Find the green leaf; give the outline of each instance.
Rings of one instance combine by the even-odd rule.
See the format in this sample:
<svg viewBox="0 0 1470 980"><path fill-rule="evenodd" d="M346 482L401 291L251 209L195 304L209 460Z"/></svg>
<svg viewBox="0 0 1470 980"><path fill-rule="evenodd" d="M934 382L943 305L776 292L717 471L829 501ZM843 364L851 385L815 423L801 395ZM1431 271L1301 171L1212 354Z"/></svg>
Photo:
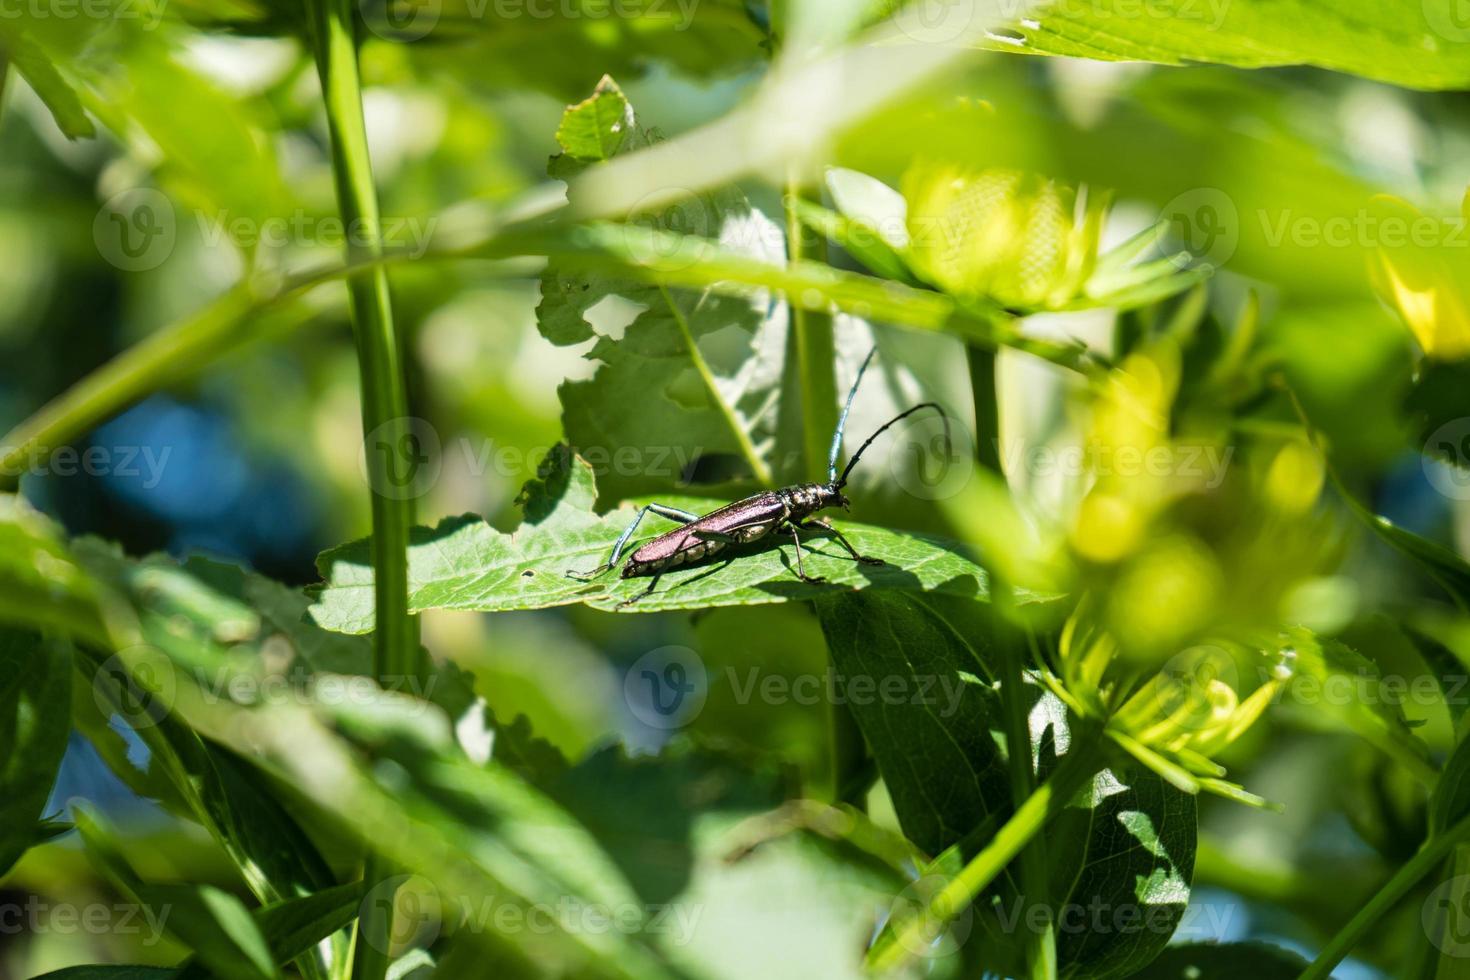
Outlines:
<svg viewBox="0 0 1470 980"><path fill-rule="evenodd" d="M283 598L256 578L223 563L194 558L185 566L161 555L130 561L115 546L84 538L72 545L77 558L94 579L131 603L145 644L164 656L178 674L167 679L152 703L145 694L139 701L158 708L129 715L145 744L170 773L192 816L209 829L239 866L247 883L262 901L271 902L311 893L336 883L325 862L292 815L278 801L278 793L261 771L229 750L202 739L179 720L166 714L173 691L190 682L216 698L231 699L231 691L266 692L278 681L301 690L310 676L291 672L291 662L282 665L282 678L267 661L267 646L276 654L291 652L298 657L303 635L311 651L340 648L342 641L297 620L280 629L281 605L275 605L266 616L246 602L251 594L281 603ZM94 685L106 686L109 678L93 667Z"/></svg>
<svg viewBox="0 0 1470 980"><path fill-rule="evenodd" d="M0 494L0 621L55 630L78 639L106 643L106 633L98 607L95 587L64 547L57 527L16 495Z"/></svg>
<svg viewBox="0 0 1470 980"><path fill-rule="evenodd" d="M1058 959L1072 965L1079 977L1130 977L1158 955L1183 917L1190 895L1197 835L1196 800L1140 764L1106 770L1094 780L1090 794L1065 809L1044 835L1044 850L1050 871L1049 898L1060 923ZM1006 911L1006 897L981 916L987 925L1012 921L1019 902ZM1109 916L1102 929L1091 928L1092 916L1099 907ZM1005 945L1015 934L1001 931L996 938Z"/></svg>
<svg viewBox="0 0 1470 980"><path fill-rule="evenodd" d="M1445 591L1462 610L1470 613L1470 565L1460 556L1444 546L1413 533L1372 512L1343 490L1342 495L1353 512L1389 545L1419 566Z"/></svg>
<svg viewBox="0 0 1470 980"><path fill-rule="evenodd" d="M1420 89L1459 89L1470 85L1470 55L1465 50L1466 29L1453 0L1425 0L1408 7L1386 0L1346 0L1328 5L1306 0L1164 0L1144 6L1119 0L1093 4L1035 4L1007 23L987 31L983 46L997 50L1104 60L1145 61L1171 65L1206 62L1249 68L1306 64ZM940 29L925 23L916 1L913 14L898 13L899 23L913 22L915 32ZM886 11L905 6L904 0L884 0Z"/></svg>
<svg viewBox="0 0 1470 980"><path fill-rule="evenodd" d="M403 24L402 7L393 19L384 18L385 3L364 6L364 19L375 36L439 42L407 45L410 56L419 52L425 72L450 70L459 78L470 78L490 91L539 89L561 98L576 98L605 72L620 78L638 78L658 66L667 66L688 77L711 78L732 75L766 59L766 33L753 8L737 0L708 0L683 4L652 0L622 0L614 17L600 0L571 0L544 8L506 7L503 16L486 16L486 8L476 0L447 0L423 7Z"/></svg>
<svg viewBox="0 0 1470 980"><path fill-rule="evenodd" d="M589 583L567 577L567 572L591 569L606 561L615 540L637 515L632 506L600 516L591 510L598 489L590 466L560 445L543 462L539 475L521 492L526 521L509 535L472 516L446 520L434 528L417 528L410 542L410 609L415 613L434 608L485 611L537 609L579 602L609 611L648 588L649 578L620 579L614 570ZM941 539L838 521L836 525L860 552L884 558L885 566L859 565L833 542L814 535L803 545L807 574L825 576L828 582L813 585L796 579L791 544L778 542L721 562L675 570L660 577L656 591L621 611L647 612L805 600L861 588L935 591L953 595L984 596L987 590L986 572L963 555L957 545ZM361 540L323 553L317 564L325 582L310 613L319 626L348 633L366 633L373 628L373 592L369 540ZM685 498L662 498L662 502L700 512L712 510L723 502ZM650 536L668 529L669 523L650 516L639 528Z"/></svg>
<svg viewBox="0 0 1470 980"><path fill-rule="evenodd" d="M553 259L543 275L537 317L541 333L559 346L598 339L587 357L600 365L590 380L565 382L560 388L566 437L579 453L598 464L604 503L666 489L699 470L706 483L739 478L769 485L773 477L765 459L774 445L777 401L785 346L786 306L762 291L739 297L704 289L675 288L587 271ZM628 216L635 224L713 238L735 253L781 265L785 255L783 232L734 190L686 196L672 205ZM557 134L565 155L553 160L552 174L566 177L582 164L657 142L657 135L640 130L625 97L607 80L589 100L567 110ZM633 316L619 339L605 312L611 307Z"/></svg>
<svg viewBox="0 0 1470 980"><path fill-rule="evenodd" d="M109 717L87 705L81 725L112 769L137 791L204 825L235 863L257 899L268 904L310 894L337 883L323 856L282 800L282 790L256 766L228 748L203 739L169 711L179 689L198 688L212 698L230 701L237 690L249 698L270 691L294 691L303 698L315 670L314 660L342 669L354 661L370 664L370 653L345 649L364 641L330 634L302 620L308 600L298 593L224 563L195 558L182 565L164 555L129 561L115 546L84 538L72 543L76 560L113 600L127 602L141 645L153 653L163 674L150 692L124 671L122 660L92 656L83 667L92 689L80 699L99 706L111 704L135 730L151 754L144 769L109 725ZM308 950L300 968L312 977L325 975L316 950Z"/></svg>
<svg viewBox="0 0 1470 980"><path fill-rule="evenodd" d="M71 649L64 641L50 640L31 632L0 627L0 744L6 747L0 762L0 879L5 875L28 848L38 842L38 828L65 750L71 725Z"/></svg>
<svg viewBox="0 0 1470 980"><path fill-rule="evenodd" d="M1285 632L1293 654L1289 663L1297 680L1288 688L1301 702L1301 721L1317 726L1336 726L1356 733L1412 773L1428 786L1437 778L1428 760L1428 747L1409 729L1399 700L1381 690L1378 666L1339 640L1317 636L1305 628L1293 627Z"/></svg>
<svg viewBox="0 0 1470 980"><path fill-rule="evenodd" d="M225 980L277 980L281 976L272 959L268 944L249 912L237 898L210 885L149 883L141 878L124 855L115 833L97 816L80 809L75 813L76 823L89 852L112 882L139 902L158 911L166 929L195 951L200 962L208 967L212 974Z"/></svg>
<svg viewBox="0 0 1470 980"><path fill-rule="evenodd" d="M1307 967L1307 962L1294 952L1267 943L1243 942L1239 943L1189 943L1168 948L1144 969L1132 975L1132 980L1237 980L1242 977L1249 977L1253 980L1294 980Z"/></svg>
<svg viewBox="0 0 1470 980"><path fill-rule="evenodd" d="M1452 650L1435 638L1407 624L1398 624L1397 628L1420 655L1440 688L1443 702L1454 726L1458 727L1470 705L1470 693L1466 690L1467 667Z"/></svg>
<svg viewBox="0 0 1470 980"><path fill-rule="evenodd" d="M363 885L359 882L350 882L317 893L276 903L257 910L253 914L257 926L269 944L274 962L284 964L305 954L323 940L349 925L357 916L363 896Z"/></svg>
<svg viewBox="0 0 1470 980"><path fill-rule="evenodd" d="M533 733L530 722L523 714L507 725L499 722L487 707L487 723L494 732L492 756L496 761L535 785L544 786L563 772L569 764L561 751L549 742Z"/></svg>
<svg viewBox="0 0 1470 980"><path fill-rule="evenodd" d="M414 704L404 703L394 712L381 702L371 711L337 712L336 727L374 762L364 774L380 792L374 806L392 806L395 821L411 835L373 836L372 846L403 868L418 869L434 884L445 912L463 908L480 916L487 896L495 902L555 909L568 899L614 909L642 908L630 884L587 829L554 801L499 764L477 765L449 746L447 732L435 737ZM632 930L533 930L515 938L527 955L582 955L596 958L569 972L657 977L666 975ZM382 827L357 805L341 815L365 829ZM483 928L468 930L482 941L495 941L494 930Z"/></svg>
<svg viewBox="0 0 1470 980"><path fill-rule="evenodd" d="M1430 801L1428 829L1431 836L1447 829L1470 813L1470 740L1461 740L1446 761Z"/></svg>
<svg viewBox="0 0 1470 980"><path fill-rule="evenodd" d="M937 854L1011 805L1004 757L991 732L998 707L990 666L990 614L980 603L918 595L857 593L824 598L816 605L836 672L845 678L849 703L886 783L904 833L928 854ZM890 682L903 696L879 696L879 685Z"/></svg>
<svg viewBox="0 0 1470 980"><path fill-rule="evenodd" d="M50 56L40 44L20 31L7 20L0 28L0 43L17 71L27 82L50 111L58 127L68 139L95 137L96 131L91 119L87 116L77 92L63 77Z"/></svg>
<svg viewBox="0 0 1470 980"><path fill-rule="evenodd" d="M628 101L611 77L605 75L592 95L582 102L568 107L555 134L556 140L564 153L579 163L605 161L617 153L630 132L636 133L636 123ZM564 169L553 167L555 177L568 175Z"/></svg>
<svg viewBox="0 0 1470 980"><path fill-rule="evenodd" d="M848 700L886 783L904 833L936 859L922 874L953 876L1013 811L1007 761L992 670L993 613L974 601L899 593L862 593L819 602L818 608L835 669L846 677L849 692L861 678L869 691L890 694ZM1049 881L1046 902L1064 928L1059 930L1058 961L1081 976L1121 977L1147 963L1167 941L1188 902L1195 847L1195 801L1140 765L1103 770L1043 834ZM971 952L992 971L1020 951L1015 940L1037 899L1021 894L1010 872L974 906L964 925L982 934ZM1029 760L1044 780L1071 740L1066 711L1055 697L1029 684L1020 695L1027 698L1032 743ZM1074 928L1098 906L1148 928L1095 930ZM945 690L961 691L959 699L945 701Z"/></svg>

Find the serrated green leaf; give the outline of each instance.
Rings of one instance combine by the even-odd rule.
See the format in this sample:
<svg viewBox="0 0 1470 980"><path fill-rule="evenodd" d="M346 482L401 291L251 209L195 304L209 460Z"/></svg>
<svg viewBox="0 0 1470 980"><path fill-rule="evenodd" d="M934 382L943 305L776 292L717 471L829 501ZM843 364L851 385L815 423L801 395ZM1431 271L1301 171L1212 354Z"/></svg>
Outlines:
<svg viewBox="0 0 1470 980"><path fill-rule="evenodd" d="M731 75L765 59L765 30L755 10L738 0L703 0L697 3L673 3L666 0L621 0L615 16L609 16L609 6L596 0L568 0L543 8L506 7L503 16L485 16L486 8L477 0L441 0L409 17L384 17L384 5L375 3L363 8L366 21L377 36L438 43L410 44L405 49L411 57L418 53L428 69L454 71L494 90L537 88L563 99L577 98L605 72L626 80L642 76L656 66L667 66L688 77L711 78Z"/></svg>
<svg viewBox="0 0 1470 980"><path fill-rule="evenodd" d="M582 102L567 108L555 134L557 142L564 153L580 162L597 162L607 160L617 153L635 124L631 109L626 98L611 77L605 76L592 95ZM564 175L558 172L554 176Z"/></svg>
<svg viewBox="0 0 1470 980"><path fill-rule="evenodd" d="M816 604L835 670L851 687L855 680L874 693L887 681L909 696L850 698L852 710L878 764L905 834L927 853L938 854L986 820L1010 807L1004 756L991 735L997 703L990 663L990 613L977 603L906 594L874 595L855 593L824 598Z"/></svg>
<svg viewBox="0 0 1470 980"><path fill-rule="evenodd" d="M999 703L991 667L996 626L991 611L972 601L890 593L862 593L817 604L835 668L850 678L867 677L869 690L924 691L942 692L958 682L961 697L953 702L906 697L852 700L852 710L875 756L905 833L936 859L920 875L954 876L1013 810L1005 747L997 732ZM1195 801L1140 765L1101 771L1043 833L1049 881L1047 901L1058 923L1098 906L1152 923L1147 930L1060 929L1058 939L1059 964L1079 976L1122 977L1148 962L1167 941L1188 900L1195 845ZM963 921L981 934L970 952L991 971L1020 953L1016 940L1037 900L1023 895L1013 872L1001 878ZM1036 764L1038 781L1046 779L1072 739L1065 709L1055 697L1030 684L1023 690L1031 732L1028 763ZM893 933L885 931L877 943L894 942Z"/></svg>
<svg viewBox="0 0 1470 980"><path fill-rule="evenodd" d="M543 787L563 773L569 762L554 745L534 734L529 721L524 715L518 715L511 724L500 723L486 707L487 721L494 734L491 758L533 784Z"/></svg>
<svg viewBox="0 0 1470 980"><path fill-rule="evenodd" d="M568 570L589 570L606 561L615 540L637 514L630 506L599 516L590 509L597 485L590 466L558 446L543 464L541 480L528 484L525 522L512 534L501 533L474 516L448 520L433 528L416 528L409 549L410 608L414 613L433 608L484 611L538 609L580 602L609 612L648 588L649 578L621 579L614 570L589 583L567 577ZM647 612L804 600L861 589L917 590L983 598L987 593L987 574L952 543L936 538L839 521L836 525L861 552L883 558L885 566L859 565L832 541L814 534L804 546L806 572L828 578L822 585L797 580L790 541L735 555L730 560L666 572L652 593L620 611ZM323 628L362 634L373 629L372 570L367 539L327 551L317 561L325 582L310 613ZM665 503L699 512L713 510L718 502L666 497ZM643 523L649 537L670 527L650 517Z"/></svg>
<svg viewBox="0 0 1470 980"><path fill-rule="evenodd" d="M71 724L71 648L64 640L48 639L36 633L0 627L0 744L6 748L0 759L0 879L4 876L28 848L39 842L38 829L66 747Z"/></svg>
<svg viewBox="0 0 1470 980"><path fill-rule="evenodd" d="M637 451L637 463L604 466L600 488L604 504L667 489L700 466L709 482L736 477L768 485L772 474L765 460L773 446L787 317L785 304L760 291L739 297L704 289L673 288L582 269L559 259L550 261L542 277L537 323L545 338L561 346L597 339L587 357L600 365L590 380L565 382L560 388L565 436L576 450L593 461ZM782 265L786 254L781 229L753 208L736 189L685 196L674 204L629 216L631 233L648 228L705 236L742 255ZM589 100L566 110L558 136L569 153L553 160L553 175L566 176L568 156L573 167L653 143L657 137L640 129L629 104L608 81ZM620 337L593 312L611 300L633 316ZM621 135L614 148L610 132L615 125Z"/></svg>
<svg viewBox="0 0 1470 980"><path fill-rule="evenodd" d="M979 44L992 50L1104 60L1145 61L1171 65L1207 62L1250 68L1306 64L1421 89L1458 89L1470 84L1470 59L1464 45L1466 28L1453 0L1428 0L1405 7L1390 0L1345 0L1331 5L1301 0L1164 0L1144 6L1117 0L1092 4L1036 4L987 32ZM911 23L910 32L920 37L945 27L925 20L922 4L903 0L883 0L884 11L910 6L914 13L897 12L900 24Z"/></svg>

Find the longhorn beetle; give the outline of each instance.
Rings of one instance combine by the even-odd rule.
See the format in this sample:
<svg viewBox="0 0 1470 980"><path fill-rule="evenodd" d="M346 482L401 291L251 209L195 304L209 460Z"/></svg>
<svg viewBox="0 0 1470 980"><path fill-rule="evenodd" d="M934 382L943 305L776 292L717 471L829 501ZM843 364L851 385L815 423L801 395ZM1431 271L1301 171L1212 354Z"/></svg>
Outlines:
<svg viewBox="0 0 1470 980"><path fill-rule="evenodd" d="M845 427L858 387L876 352L876 346L865 358L850 389L835 430L829 455L827 483L807 483L758 493L715 510L703 516L655 503L645 505L616 541L608 561L589 572L567 571L569 577L587 581L616 566L626 545L643 518L651 512L684 525L656 537L636 549L622 568L621 578L653 576L646 590L618 605L630 605L652 592L663 572L702 561L731 545L749 545L774 533L789 532L796 549L797 575L803 582L820 583L825 579L805 574L799 530L823 530L835 538L857 562L868 565L882 565L884 560L860 554L829 521L809 518L813 513L831 507L849 508L849 500L842 492L850 473L866 449L889 427L924 408L936 409L944 423L946 444L949 438L949 418L936 402L925 402L909 408L876 430L852 457L839 477L836 469Z"/></svg>

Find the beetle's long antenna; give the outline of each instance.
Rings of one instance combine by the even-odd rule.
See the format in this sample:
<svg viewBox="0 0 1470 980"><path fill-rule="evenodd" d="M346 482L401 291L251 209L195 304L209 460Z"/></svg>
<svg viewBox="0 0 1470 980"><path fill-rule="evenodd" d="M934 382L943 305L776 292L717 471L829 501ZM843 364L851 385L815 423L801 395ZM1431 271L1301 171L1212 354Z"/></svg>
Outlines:
<svg viewBox="0 0 1470 980"><path fill-rule="evenodd" d="M836 481L837 471L836 467L839 456L846 423L860 383L865 372L877 352L878 347L874 346L863 362L856 376L838 420L829 454L829 468L828 483Z"/></svg>
<svg viewBox="0 0 1470 980"><path fill-rule="evenodd" d="M943 422L945 438L946 452L948 452L951 445L949 416L937 402L924 402L907 409L875 431L860 447L850 460L842 473L841 478L834 481L834 486L839 489L845 485L849 475L863 453L882 433L898 422L924 408L932 408L938 412Z"/></svg>

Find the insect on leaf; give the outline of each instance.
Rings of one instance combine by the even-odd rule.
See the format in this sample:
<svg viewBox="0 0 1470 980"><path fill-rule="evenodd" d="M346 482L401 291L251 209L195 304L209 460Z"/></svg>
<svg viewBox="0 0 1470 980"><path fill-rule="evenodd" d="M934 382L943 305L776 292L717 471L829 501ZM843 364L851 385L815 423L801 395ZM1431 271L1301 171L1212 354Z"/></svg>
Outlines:
<svg viewBox="0 0 1470 980"><path fill-rule="evenodd" d="M591 570L607 560L615 540L637 515L632 505L600 515L591 509L598 489L591 467L560 445L543 462L539 476L521 492L526 521L515 531L506 535L472 514L414 530L409 555L410 607L415 613L431 608L505 612L580 603L612 611L648 587L648 578L621 579L615 569L588 583L568 578L567 570ZM803 544L807 573L828 579L815 585L797 580L790 538L774 536L755 550L728 552L710 562L665 573L654 591L625 611L647 612L795 601L868 588L934 592L983 598L988 595L988 575L952 541L847 522L833 522L860 552L884 558L884 566L858 565L834 542L814 533ZM361 633L373 629L373 585L369 541L364 539L322 553L317 563L324 580L310 614L319 625L342 632ZM711 511L726 501L662 497L663 502L699 513ZM641 524L635 543L675 526L651 515Z"/></svg>

